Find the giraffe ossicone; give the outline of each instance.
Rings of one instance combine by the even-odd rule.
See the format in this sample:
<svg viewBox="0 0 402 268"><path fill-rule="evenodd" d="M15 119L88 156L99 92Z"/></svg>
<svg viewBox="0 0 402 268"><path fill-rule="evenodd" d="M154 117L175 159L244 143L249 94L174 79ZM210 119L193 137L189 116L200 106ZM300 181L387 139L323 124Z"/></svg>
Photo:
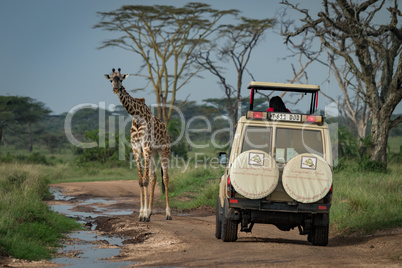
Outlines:
<svg viewBox="0 0 402 268"><path fill-rule="evenodd" d="M170 143L170 138L165 124L158 118L154 116L146 105L144 98L132 98L122 85L122 81L128 77L128 74L121 74L120 67L116 73L112 68L112 75L107 74L103 75L112 83L113 92L117 94L123 106L133 118L131 127L130 136L132 148L138 169L141 205L139 216L139 221L149 221L152 214L152 210L154 198L154 193L156 181L155 166L155 159L158 154L161 164L166 197L166 220L172 220L169 204L168 191L169 178L168 173L169 159L171 150ZM144 165L142 162L142 157L144 160Z"/></svg>

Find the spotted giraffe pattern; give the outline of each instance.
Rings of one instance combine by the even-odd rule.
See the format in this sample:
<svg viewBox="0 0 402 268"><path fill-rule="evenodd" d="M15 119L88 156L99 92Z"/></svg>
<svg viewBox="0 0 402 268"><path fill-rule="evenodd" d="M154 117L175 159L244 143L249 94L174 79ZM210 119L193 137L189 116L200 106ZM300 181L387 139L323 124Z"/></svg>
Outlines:
<svg viewBox="0 0 402 268"><path fill-rule="evenodd" d="M172 220L169 204L168 193L168 185L169 179L168 172L169 158L171 149L170 146L170 138L165 124L158 118L153 115L145 103L144 98L134 98L130 96L121 83L129 75L121 75L119 68L117 73L112 69L112 77L106 74L105 76L112 84L113 92L117 94L123 106L127 111L133 117L130 134L131 144L138 169L141 203L141 207L139 217L139 221L149 221L152 214L152 210L155 186L156 182L155 167L155 159L158 154L160 159L163 172L163 181L165 185L166 203L166 220ZM149 203L148 200L148 188L149 190Z"/></svg>

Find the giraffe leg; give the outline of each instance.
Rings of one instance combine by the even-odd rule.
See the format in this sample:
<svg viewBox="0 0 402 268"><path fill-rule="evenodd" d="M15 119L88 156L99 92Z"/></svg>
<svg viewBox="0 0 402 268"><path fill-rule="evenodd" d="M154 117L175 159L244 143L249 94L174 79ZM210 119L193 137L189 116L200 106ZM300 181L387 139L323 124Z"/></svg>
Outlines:
<svg viewBox="0 0 402 268"><path fill-rule="evenodd" d="M144 210L144 201L146 193L144 190L143 173L143 169L141 157L141 148L138 146L134 144L132 145L133 149L133 153L137 164L138 174L138 180L140 188L140 204L139 221L143 221L144 217L143 218Z"/></svg>
<svg viewBox="0 0 402 268"><path fill-rule="evenodd" d="M152 214L152 210L154 198L154 193L156 181L155 166L155 155L153 154L150 160L149 165L149 199L148 216L147 221L150 221L150 218Z"/></svg>
<svg viewBox="0 0 402 268"><path fill-rule="evenodd" d="M162 157L161 158L161 164L163 172L163 181L165 185L166 204L166 220L172 220L170 207L169 205L168 188L169 180L168 171L169 161L170 149L165 152L164 152Z"/></svg>
<svg viewBox="0 0 402 268"><path fill-rule="evenodd" d="M146 202L146 193L145 188L143 184L143 179L142 177L140 183L139 181L140 187L140 202L141 206L139 216L139 221L141 222L145 221L145 213L144 209Z"/></svg>
<svg viewBox="0 0 402 268"><path fill-rule="evenodd" d="M140 221L148 221L150 220L149 216L148 207L148 199L147 201L148 195L149 175L149 157L150 159L149 149L143 150L144 164L143 181L142 179L143 185L142 189L143 193L143 207L142 214L140 214Z"/></svg>

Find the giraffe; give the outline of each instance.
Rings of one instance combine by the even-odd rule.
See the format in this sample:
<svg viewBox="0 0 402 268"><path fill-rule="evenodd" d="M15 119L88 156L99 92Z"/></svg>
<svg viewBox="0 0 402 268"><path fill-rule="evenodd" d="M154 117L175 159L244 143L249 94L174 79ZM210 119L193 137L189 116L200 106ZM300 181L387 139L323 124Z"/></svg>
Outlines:
<svg viewBox="0 0 402 268"><path fill-rule="evenodd" d="M120 101L129 114L133 117L130 136L132 148L138 169L140 190L141 206L139 216L139 221L149 222L152 214L152 209L154 198L154 191L156 182L155 165L154 167L156 155L159 154L163 173L163 181L165 185L166 203L166 220L172 220L169 204L168 191L168 183L169 181L168 170L170 151L170 139L165 124L158 118L153 115L145 103L145 99L132 98L122 85L122 81L128 77L128 74L121 75L120 67L117 72L112 68L112 76L107 74L103 75L112 83L113 92L118 95ZM142 163L141 154L144 160L144 164ZM149 203L147 199L149 189Z"/></svg>

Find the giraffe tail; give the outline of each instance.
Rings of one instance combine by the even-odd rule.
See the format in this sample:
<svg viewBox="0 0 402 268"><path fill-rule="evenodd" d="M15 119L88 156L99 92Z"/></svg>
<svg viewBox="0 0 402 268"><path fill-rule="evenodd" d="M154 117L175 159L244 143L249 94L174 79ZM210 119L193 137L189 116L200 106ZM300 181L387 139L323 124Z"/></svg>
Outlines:
<svg viewBox="0 0 402 268"><path fill-rule="evenodd" d="M165 191L165 186L163 178L163 170L161 166L161 171L162 185L162 192L164 195Z"/></svg>

